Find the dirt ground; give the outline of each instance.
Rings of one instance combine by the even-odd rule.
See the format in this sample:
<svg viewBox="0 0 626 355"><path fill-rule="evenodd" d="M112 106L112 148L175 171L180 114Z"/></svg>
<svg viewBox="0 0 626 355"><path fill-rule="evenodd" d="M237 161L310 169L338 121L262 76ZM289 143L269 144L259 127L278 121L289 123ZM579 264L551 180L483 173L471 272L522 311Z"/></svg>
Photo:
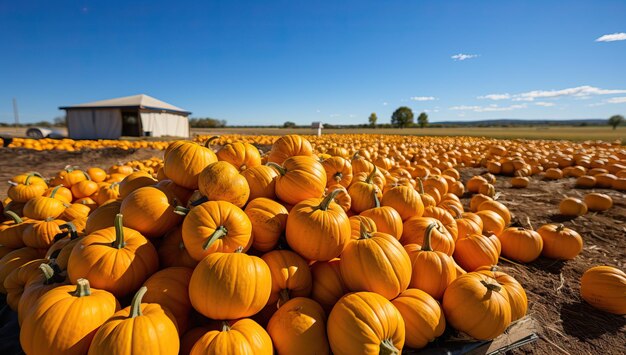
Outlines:
<svg viewBox="0 0 626 355"><path fill-rule="evenodd" d="M605 193L613 197L614 207L603 213L591 213L575 219L564 219L558 215L558 204L564 195L582 197L587 191L573 188L574 178L548 182L535 177L527 189L510 189L509 178L499 176L495 187L501 194L499 198L512 212L514 224L528 227L528 220L535 229L546 223L558 222L576 230L582 235L585 243L583 252L574 261L562 262L541 258L530 264L522 265L501 261L500 265L503 270L516 278L526 290L529 301L529 314L540 326L538 342L514 350L514 354L546 354L550 353L589 354L626 354L626 316L611 315L594 309L582 301L579 291L579 280L586 269L598 265L610 265L626 270L626 195L617 191L600 189L594 191ZM162 156L163 151L108 149L78 152L39 152L0 148L0 180L5 181L18 172L37 171L48 177L66 165L76 165L80 167L97 166L105 168L111 165L131 160ZM480 169L462 169L463 182L476 174L484 172ZM6 189L1 189L0 196L6 197ZM464 197L463 202L469 205L469 197Z"/></svg>

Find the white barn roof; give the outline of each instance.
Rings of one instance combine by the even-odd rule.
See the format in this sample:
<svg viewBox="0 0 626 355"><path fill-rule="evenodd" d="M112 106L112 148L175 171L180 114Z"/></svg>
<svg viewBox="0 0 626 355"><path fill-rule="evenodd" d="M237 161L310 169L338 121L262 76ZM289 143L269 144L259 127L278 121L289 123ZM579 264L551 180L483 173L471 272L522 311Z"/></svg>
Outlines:
<svg viewBox="0 0 626 355"><path fill-rule="evenodd" d="M74 109L97 108L115 108L136 107L144 109L162 110L187 114L192 113L183 109L144 94L136 95L91 102L70 106L59 107L62 109Z"/></svg>

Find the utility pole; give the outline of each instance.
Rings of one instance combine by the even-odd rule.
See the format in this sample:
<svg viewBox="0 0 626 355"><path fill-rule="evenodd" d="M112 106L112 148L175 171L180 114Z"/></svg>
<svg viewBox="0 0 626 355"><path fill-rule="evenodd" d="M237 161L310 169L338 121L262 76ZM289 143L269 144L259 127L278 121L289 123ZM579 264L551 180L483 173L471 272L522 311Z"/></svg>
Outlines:
<svg viewBox="0 0 626 355"><path fill-rule="evenodd" d="M19 114L18 109L17 102L16 98L13 98L13 107L15 123L15 127L16 133L18 132L19 128L18 129L19 121Z"/></svg>

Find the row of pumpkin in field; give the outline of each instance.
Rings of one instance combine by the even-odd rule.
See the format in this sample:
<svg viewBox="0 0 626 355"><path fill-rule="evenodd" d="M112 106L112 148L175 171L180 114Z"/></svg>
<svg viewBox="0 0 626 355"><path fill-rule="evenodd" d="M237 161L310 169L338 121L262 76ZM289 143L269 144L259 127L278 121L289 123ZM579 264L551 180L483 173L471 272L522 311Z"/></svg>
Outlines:
<svg viewBox="0 0 626 355"><path fill-rule="evenodd" d="M119 166L103 171L81 172L62 170L49 184L38 176L29 174L16 177L8 192L13 200L5 207L14 221L5 222L0 233L0 243L11 249L0 261L0 277L22 324L22 345L28 354L63 352L122 353L134 346L148 352L177 353L181 336L182 353L212 353L237 348L243 353L316 353L396 353L404 347L422 347L442 333L446 323L478 339L493 339L526 313L526 295L518 281L494 268L500 254L523 263L542 255L563 260L575 257L582 249L582 239L575 231L558 225L546 225L535 231L509 226L512 217L505 205L484 194L474 195L467 213L457 196L465 189L455 168L425 162L422 178L370 161L365 150L349 160L340 156L313 157L312 146L299 136L285 136L277 141L268 155L269 166L261 164L263 159L253 146L240 143L228 144L217 153L193 142L175 142L166 150L162 169L158 160L133 163L139 171ZM624 302L620 297L626 279L623 272L611 267L592 268L582 279L582 296L594 306L615 313L624 312ZM83 181L101 180L99 190L84 198L76 187ZM129 307L113 315L121 301L138 291ZM152 336L130 335L127 324L133 324ZM88 320L82 318L81 307L95 310ZM193 320L192 309L213 321ZM60 331L67 335L62 341L54 336ZM141 323L142 317L151 319L152 325ZM154 177L141 170L157 170ZM111 339L129 339L124 345ZM125 175L119 183L115 174ZM67 322L66 313L76 317Z"/></svg>

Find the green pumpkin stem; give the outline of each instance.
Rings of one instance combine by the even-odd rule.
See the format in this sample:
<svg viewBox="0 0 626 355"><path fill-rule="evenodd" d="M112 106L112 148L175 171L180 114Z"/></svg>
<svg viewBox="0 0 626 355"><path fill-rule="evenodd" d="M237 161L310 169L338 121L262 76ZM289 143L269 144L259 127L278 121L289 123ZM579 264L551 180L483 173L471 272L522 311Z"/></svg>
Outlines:
<svg viewBox="0 0 626 355"><path fill-rule="evenodd" d="M559 224L556 229L557 234L558 233L564 230L565 226L563 224Z"/></svg>
<svg viewBox="0 0 626 355"><path fill-rule="evenodd" d="M317 210L327 211L331 203L337 195L338 193L342 191L342 189L336 189L330 193L321 201L319 205L314 208Z"/></svg>
<svg viewBox="0 0 626 355"><path fill-rule="evenodd" d="M423 184L422 179L418 177L419 178L416 178L418 185L418 193L421 195L425 193Z"/></svg>
<svg viewBox="0 0 626 355"><path fill-rule="evenodd" d="M43 273L46 280L45 283L47 284L52 281L52 280L54 276L54 271L51 266L45 263L42 263L39 267L39 268L42 272Z"/></svg>
<svg viewBox="0 0 626 355"><path fill-rule="evenodd" d="M421 251L433 251L433 250L431 246L431 236L433 229L437 228L437 224L436 223L432 223L427 226L424 236L424 240L422 248L421 246Z"/></svg>
<svg viewBox="0 0 626 355"><path fill-rule="evenodd" d="M372 170L368 176L366 178L365 182L369 184L373 183L372 182L372 180L375 175L377 171L377 166L376 168L375 164Z"/></svg>
<svg viewBox="0 0 626 355"><path fill-rule="evenodd" d="M4 213L4 215L10 218L17 224L23 223L23 220L14 212L9 210L5 210Z"/></svg>
<svg viewBox="0 0 626 355"><path fill-rule="evenodd" d="M235 250L234 253L243 253L243 248L242 246L238 246Z"/></svg>
<svg viewBox="0 0 626 355"><path fill-rule="evenodd" d="M124 238L123 219L123 215L121 214L117 214L115 218L114 224L116 237L114 243L113 241L112 246L115 248L120 249L124 248L126 244Z"/></svg>
<svg viewBox="0 0 626 355"><path fill-rule="evenodd" d="M77 230L76 227L73 222L69 221L71 222L66 222L65 224L58 226L62 229L67 229L70 235L70 239L73 240L77 238L78 236Z"/></svg>
<svg viewBox="0 0 626 355"><path fill-rule="evenodd" d="M31 177L35 176L38 177L42 178L42 177L39 173L33 172L28 174L26 179L24 183L24 185L30 185L30 181Z"/></svg>
<svg viewBox="0 0 626 355"><path fill-rule="evenodd" d="M133 297L130 308L129 317L127 318L134 318L138 316L142 316L141 307L141 302L143 297L147 291L147 287L143 286L142 286Z"/></svg>
<svg viewBox="0 0 626 355"><path fill-rule="evenodd" d="M486 281L482 280L481 279L481 284L486 287L489 291L494 291L498 292L501 290L501 286L500 285L487 283Z"/></svg>
<svg viewBox="0 0 626 355"><path fill-rule="evenodd" d="M454 213L454 218L457 219L462 219L462 213L460 209L455 205L450 204L449 207Z"/></svg>
<svg viewBox="0 0 626 355"><path fill-rule="evenodd" d="M55 198L54 197L59 189L64 185L61 184L59 185L54 188L53 189L49 197L51 198Z"/></svg>
<svg viewBox="0 0 626 355"><path fill-rule="evenodd" d="M83 297L91 295L90 285L88 280L83 278L81 278L77 280L77 287L73 294L74 296L79 297Z"/></svg>
<svg viewBox="0 0 626 355"><path fill-rule="evenodd" d="M222 331L230 331L231 329L229 324L228 321L223 321L222 324Z"/></svg>
<svg viewBox="0 0 626 355"><path fill-rule="evenodd" d="M206 196L202 196L202 197L190 203L191 206L197 206L208 201L209 201L207 197Z"/></svg>
<svg viewBox="0 0 626 355"><path fill-rule="evenodd" d="M393 343L392 339L386 339L381 342L380 347L379 354L382 355L396 355L400 354L400 352L395 346Z"/></svg>
<svg viewBox="0 0 626 355"><path fill-rule="evenodd" d="M342 180L343 176L344 175L340 172L338 172L333 175L334 179L336 182L340 182Z"/></svg>
<svg viewBox="0 0 626 355"><path fill-rule="evenodd" d="M283 176L287 173L287 170L278 164L274 162L269 162L265 164L267 166L275 168L279 173L282 177Z"/></svg>
<svg viewBox="0 0 626 355"><path fill-rule="evenodd" d="M92 180L90 176L87 172L83 171L82 172L83 174L88 181L91 181Z"/></svg>
<svg viewBox="0 0 626 355"><path fill-rule="evenodd" d="M228 229L224 226L219 226L211 235L207 241L203 244L203 250L207 250L211 245L219 239L225 237L228 233Z"/></svg>
<svg viewBox="0 0 626 355"><path fill-rule="evenodd" d="M186 215L190 212L190 209L182 206L176 206L174 209L174 213L185 216Z"/></svg>
<svg viewBox="0 0 626 355"><path fill-rule="evenodd" d="M364 223L361 221L359 221L360 225L360 229L359 233L360 237L359 239L367 239L371 238L371 234L369 232L366 228L365 223Z"/></svg>
<svg viewBox="0 0 626 355"><path fill-rule="evenodd" d="M212 142L220 137L219 135L215 135L206 140L204 144L204 147L209 148L211 148Z"/></svg>
<svg viewBox="0 0 626 355"><path fill-rule="evenodd" d="M380 199L378 197L378 190L376 187L373 191L374 203L375 208L380 208L381 206Z"/></svg>

